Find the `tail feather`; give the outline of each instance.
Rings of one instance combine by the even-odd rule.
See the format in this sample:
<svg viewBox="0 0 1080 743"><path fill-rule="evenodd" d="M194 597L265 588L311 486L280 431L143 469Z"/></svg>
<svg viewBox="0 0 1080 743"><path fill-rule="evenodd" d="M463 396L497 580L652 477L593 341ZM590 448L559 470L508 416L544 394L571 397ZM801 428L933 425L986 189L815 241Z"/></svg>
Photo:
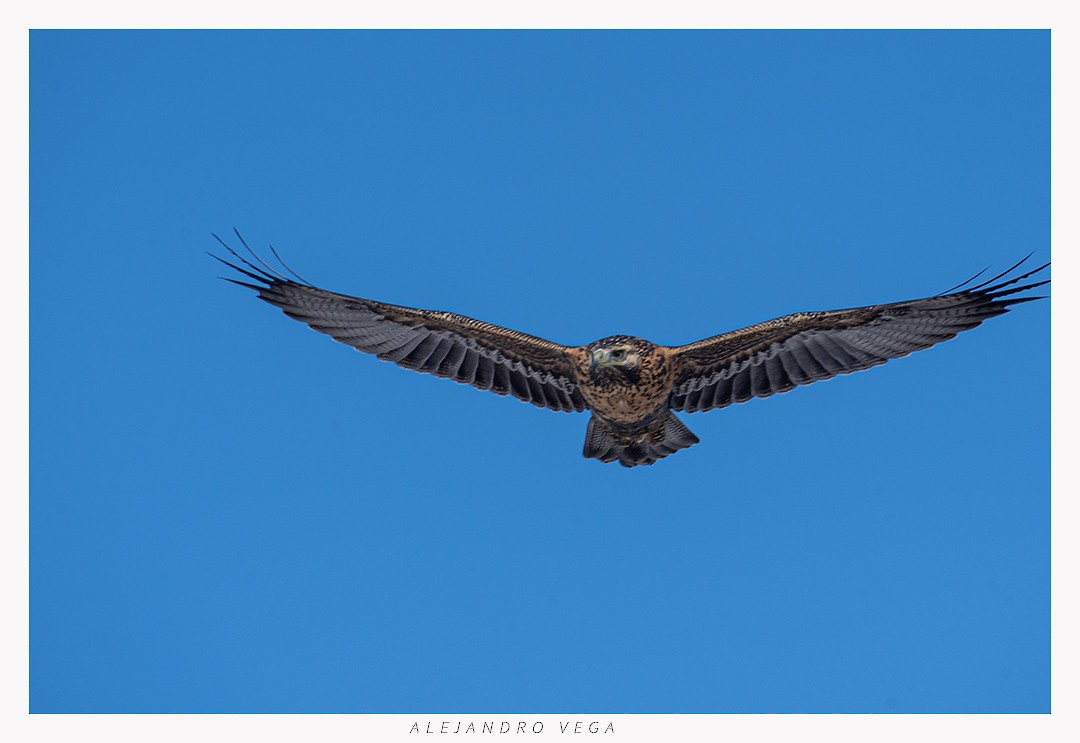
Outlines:
<svg viewBox="0 0 1080 743"><path fill-rule="evenodd" d="M595 458L606 463L617 461L625 467L649 465L680 450L696 444L700 440L669 410L643 427L627 429L611 425L594 416L589 420L583 454L587 458Z"/></svg>

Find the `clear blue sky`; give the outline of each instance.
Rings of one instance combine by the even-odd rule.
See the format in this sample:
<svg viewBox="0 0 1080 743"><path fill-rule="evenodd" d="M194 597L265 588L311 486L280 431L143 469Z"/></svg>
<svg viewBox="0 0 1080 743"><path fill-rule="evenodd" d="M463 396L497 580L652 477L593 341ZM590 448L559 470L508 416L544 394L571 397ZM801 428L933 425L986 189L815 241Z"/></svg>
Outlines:
<svg viewBox="0 0 1080 743"><path fill-rule="evenodd" d="M259 249L271 244L307 279L332 290L469 315L569 344L623 332L674 345L798 310L829 309L914 298L942 291L990 264L1001 269L1030 251L1049 261L1049 31L1009 32L32 32L31 39L31 711L45 712L1049 712L1050 697L1049 302L1031 303L941 346L866 372L715 412L682 416L703 443L648 468L626 470L580 457L587 416L554 413L367 358L306 328L217 277L226 271L203 253L235 226Z"/></svg>

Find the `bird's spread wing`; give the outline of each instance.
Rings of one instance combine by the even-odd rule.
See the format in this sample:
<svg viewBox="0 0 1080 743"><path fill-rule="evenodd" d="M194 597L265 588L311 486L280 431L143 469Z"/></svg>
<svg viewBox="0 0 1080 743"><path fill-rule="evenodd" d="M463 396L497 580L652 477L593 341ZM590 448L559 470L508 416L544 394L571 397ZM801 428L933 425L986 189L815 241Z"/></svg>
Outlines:
<svg viewBox="0 0 1080 743"><path fill-rule="evenodd" d="M287 315L343 343L408 369L444 377L501 395L508 394L535 405L559 411L582 411L587 407L577 385L566 347L529 335L451 313L410 308L330 292L284 276L266 265L261 269L218 240L245 267L217 258L258 283L228 280L255 290L261 299L282 309Z"/></svg>
<svg viewBox="0 0 1080 743"><path fill-rule="evenodd" d="M673 409L691 412L704 411L788 391L794 387L869 368L945 341L989 318L1007 312L1009 306L1040 297L1006 298L1019 292L1043 285L1049 280L1014 286L1046 268L1049 264L994 285L1024 262L982 284L923 299L844 310L793 314L671 349L674 362L675 382L670 402Z"/></svg>

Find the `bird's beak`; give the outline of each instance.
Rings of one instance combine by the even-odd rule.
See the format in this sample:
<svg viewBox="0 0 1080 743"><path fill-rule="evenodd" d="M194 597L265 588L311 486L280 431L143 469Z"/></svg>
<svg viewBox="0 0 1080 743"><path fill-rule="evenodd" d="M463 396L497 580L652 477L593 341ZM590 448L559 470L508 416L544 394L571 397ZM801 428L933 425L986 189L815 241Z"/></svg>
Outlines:
<svg viewBox="0 0 1080 743"><path fill-rule="evenodd" d="M607 350L598 348L592 352L591 361L591 366L594 370L598 366L604 367L610 365L610 355Z"/></svg>

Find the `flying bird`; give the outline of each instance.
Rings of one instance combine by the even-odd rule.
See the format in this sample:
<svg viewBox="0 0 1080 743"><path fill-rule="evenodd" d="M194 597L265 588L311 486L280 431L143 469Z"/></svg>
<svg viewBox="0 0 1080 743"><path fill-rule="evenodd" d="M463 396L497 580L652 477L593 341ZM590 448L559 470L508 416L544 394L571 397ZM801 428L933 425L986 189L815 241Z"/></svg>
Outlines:
<svg viewBox="0 0 1080 743"><path fill-rule="evenodd" d="M1012 275L1030 256L991 279L970 286L983 272L944 293L920 299L841 310L796 313L680 346L662 346L633 336L615 335L581 346L567 346L450 312L411 308L327 291L302 280L274 253L292 279L265 263L240 239L257 264L246 259L214 235L239 264L212 256L257 283L226 279L256 291L260 299L283 310L285 314L338 341L408 369L450 379L557 411L590 413L583 456L630 467L651 464L700 441L672 411L700 412L786 392L798 386L866 369L946 341L1019 304L1045 297L1015 295L1049 283L1049 279L1020 283L1049 267L1049 263L1016 276Z"/></svg>

